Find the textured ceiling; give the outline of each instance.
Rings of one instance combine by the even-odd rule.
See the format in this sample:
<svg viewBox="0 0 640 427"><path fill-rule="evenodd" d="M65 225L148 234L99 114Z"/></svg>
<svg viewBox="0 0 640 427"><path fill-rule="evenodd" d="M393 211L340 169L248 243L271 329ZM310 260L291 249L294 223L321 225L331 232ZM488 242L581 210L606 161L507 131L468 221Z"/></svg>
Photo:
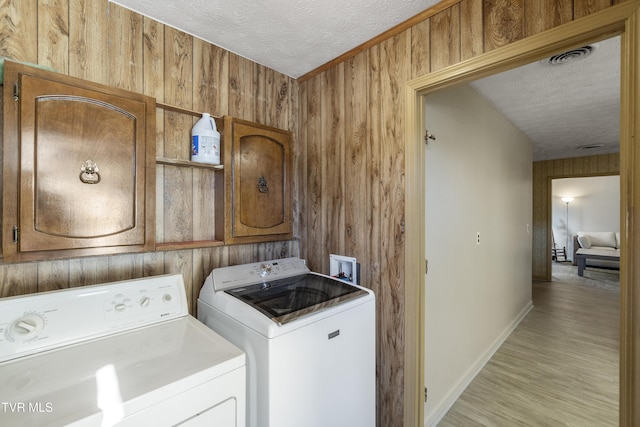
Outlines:
<svg viewBox="0 0 640 427"><path fill-rule="evenodd" d="M156 0L109 0L115 3L197 37L289 76L296 78L322 65L436 4L439 0L269 0L248 0L224 1L218 0L167 0L160 2Z"/></svg>
<svg viewBox="0 0 640 427"><path fill-rule="evenodd" d="M275 0L269 1L241 0L226 2L215 0L109 0L294 78L302 76L436 4L440 0ZM545 160L615 152L619 152L620 60L619 37L596 44L592 53L582 60L554 66L541 61L474 82L472 86L501 111L509 120L533 141L533 160ZM606 144L601 148L585 150L576 147L592 144Z"/></svg>
<svg viewBox="0 0 640 427"><path fill-rule="evenodd" d="M532 140L534 161L619 152L620 106L620 38L616 37L590 45L594 48L591 54L581 59L561 65L551 65L544 60L473 82L471 85L499 110L510 121ZM577 147L594 144L604 144L602 148L582 149Z"/></svg>

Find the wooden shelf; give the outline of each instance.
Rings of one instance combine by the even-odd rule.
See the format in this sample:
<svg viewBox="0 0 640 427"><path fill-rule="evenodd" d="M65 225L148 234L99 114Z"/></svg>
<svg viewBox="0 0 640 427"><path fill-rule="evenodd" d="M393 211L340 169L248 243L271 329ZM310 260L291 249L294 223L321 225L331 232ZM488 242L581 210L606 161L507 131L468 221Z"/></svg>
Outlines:
<svg viewBox="0 0 640 427"><path fill-rule="evenodd" d="M202 240L198 241L175 242L157 243L156 246L156 250L161 251L180 250L213 247L219 247L225 245L225 241L215 240Z"/></svg>
<svg viewBox="0 0 640 427"><path fill-rule="evenodd" d="M169 158L159 157L155 159L157 164L162 164L181 167L193 167L210 169L219 170L223 170L225 165L216 165L204 163L175 159Z"/></svg>
<svg viewBox="0 0 640 427"><path fill-rule="evenodd" d="M165 110L181 113L198 117L202 117L202 112L175 106L168 104L156 101L156 106ZM222 118L212 115L210 116L216 120L216 122L223 119Z"/></svg>

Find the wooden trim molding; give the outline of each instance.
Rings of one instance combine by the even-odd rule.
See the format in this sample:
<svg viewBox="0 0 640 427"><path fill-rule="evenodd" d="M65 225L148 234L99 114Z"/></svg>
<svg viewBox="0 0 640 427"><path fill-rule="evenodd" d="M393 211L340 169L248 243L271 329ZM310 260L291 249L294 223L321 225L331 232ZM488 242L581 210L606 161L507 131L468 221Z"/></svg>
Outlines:
<svg viewBox="0 0 640 427"><path fill-rule="evenodd" d="M510 44L441 70L417 78L407 83L406 90L405 148L406 154L406 232L405 253L412 255L405 258L405 313L406 335L405 372L405 425L423 425L424 337L424 289L425 285L424 256L424 199L423 143L421 139L424 118L422 107L425 95L442 88L474 80L526 64L563 50L622 34L620 167L621 187L621 226L622 244L620 285L621 289L620 322L620 426L640 426L640 316L640 212L640 182L640 147L636 147L635 134L640 125L640 72L639 68L640 54L640 0L630 0L588 16Z"/></svg>

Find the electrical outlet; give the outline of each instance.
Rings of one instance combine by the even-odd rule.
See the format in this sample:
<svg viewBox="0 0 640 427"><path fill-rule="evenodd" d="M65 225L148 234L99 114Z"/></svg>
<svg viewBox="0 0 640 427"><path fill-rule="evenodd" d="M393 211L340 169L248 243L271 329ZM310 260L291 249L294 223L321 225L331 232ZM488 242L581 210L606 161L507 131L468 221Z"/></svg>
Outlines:
<svg viewBox="0 0 640 427"><path fill-rule="evenodd" d="M477 245L480 245L480 232L477 232L476 235L476 241Z"/></svg>

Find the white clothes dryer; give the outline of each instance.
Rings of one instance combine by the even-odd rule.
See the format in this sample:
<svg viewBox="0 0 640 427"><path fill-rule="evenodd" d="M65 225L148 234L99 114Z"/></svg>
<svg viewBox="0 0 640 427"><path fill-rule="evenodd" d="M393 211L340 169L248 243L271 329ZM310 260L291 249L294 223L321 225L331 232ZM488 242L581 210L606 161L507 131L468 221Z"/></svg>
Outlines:
<svg viewBox="0 0 640 427"><path fill-rule="evenodd" d="M69 426L210 426L245 427L246 399L245 356L242 351L189 315L182 275L165 275L134 280L0 299L0 425L4 427Z"/></svg>

